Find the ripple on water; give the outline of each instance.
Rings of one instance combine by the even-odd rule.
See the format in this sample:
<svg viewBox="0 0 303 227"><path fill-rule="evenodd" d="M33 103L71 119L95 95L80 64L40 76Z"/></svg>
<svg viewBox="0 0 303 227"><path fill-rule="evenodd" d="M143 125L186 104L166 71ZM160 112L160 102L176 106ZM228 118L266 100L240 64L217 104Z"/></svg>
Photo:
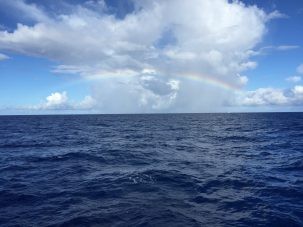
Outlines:
<svg viewBox="0 0 303 227"><path fill-rule="evenodd" d="M0 116L0 226L167 226L171 225L178 226L303 226L303 180L302 175L303 113L265 114L179 114L157 115L94 115L50 116Z"/></svg>

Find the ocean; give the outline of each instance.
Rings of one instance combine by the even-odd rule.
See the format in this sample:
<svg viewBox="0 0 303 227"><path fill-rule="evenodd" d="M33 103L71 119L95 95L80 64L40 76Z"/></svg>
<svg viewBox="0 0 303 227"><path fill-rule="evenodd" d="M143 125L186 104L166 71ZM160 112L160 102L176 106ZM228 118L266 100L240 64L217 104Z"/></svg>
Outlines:
<svg viewBox="0 0 303 227"><path fill-rule="evenodd" d="M45 116L0 116L0 226L7 226L288 226L303 226L303 113L235 113L233 114L153 114L131 115L67 115Z"/></svg>

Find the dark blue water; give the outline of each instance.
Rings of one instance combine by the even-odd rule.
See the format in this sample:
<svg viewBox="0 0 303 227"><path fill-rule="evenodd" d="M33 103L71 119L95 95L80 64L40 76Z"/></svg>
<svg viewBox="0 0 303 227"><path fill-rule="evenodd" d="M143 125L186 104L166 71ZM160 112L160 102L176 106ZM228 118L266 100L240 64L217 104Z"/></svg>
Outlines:
<svg viewBox="0 0 303 227"><path fill-rule="evenodd" d="M303 113L267 113L265 114L178 114L156 115L114 115L50 116L0 116L0 226L7 226L242 226L303 226Z"/></svg>

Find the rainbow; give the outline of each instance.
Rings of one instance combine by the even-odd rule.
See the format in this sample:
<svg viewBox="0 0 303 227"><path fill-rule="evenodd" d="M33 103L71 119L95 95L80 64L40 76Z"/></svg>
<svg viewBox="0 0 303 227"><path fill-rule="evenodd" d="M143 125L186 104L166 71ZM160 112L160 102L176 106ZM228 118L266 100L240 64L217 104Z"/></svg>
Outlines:
<svg viewBox="0 0 303 227"><path fill-rule="evenodd" d="M186 79L191 81L195 81L206 84L211 86L218 87L225 90L232 91L238 91L242 88L240 84L230 83L223 80L221 80L213 76L205 74L189 72L184 72L186 73L176 73L170 74L169 78L175 78ZM109 78L112 76L105 76L103 77L94 78L86 79L82 79L72 81L74 82L69 81L69 82L63 85L63 87L67 87L82 83L89 83L89 81L94 81L99 80L102 78ZM160 73L158 75L165 75L168 73ZM133 76L138 76L138 74L136 75L130 75ZM115 78L120 77L118 76L114 76ZM129 76L128 74L126 77Z"/></svg>
<svg viewBox="0 0 303 227"><path fill-rule="evenodd" d="M189 72L191 73L185 73L174 75L181 78L189 79L189 80L201 82L209 85L221 88L226 90L237 91L241 90L241 86L239 85L234 84L226 82L215 77L204 74L193 73Z"/></svg>

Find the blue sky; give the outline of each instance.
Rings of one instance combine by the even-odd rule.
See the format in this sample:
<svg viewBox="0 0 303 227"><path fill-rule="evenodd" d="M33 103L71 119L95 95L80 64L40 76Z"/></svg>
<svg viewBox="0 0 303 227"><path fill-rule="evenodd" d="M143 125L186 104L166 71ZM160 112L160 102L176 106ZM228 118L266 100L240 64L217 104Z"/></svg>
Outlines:
<svg viewBox="0 0 303 227"><path fill-rule="evenodd" d="M262 86L284 87L291 86L285 83L285 77L292 76L297 74L296 67L302 63L303 55L303 51L302 47L303 41L302 39L303 35L303 2L299 0L291 1L281 0L283 1L275 1L271 0L267 1L251 1L244 1L249 4L255 4L269 12L274 10L278 10L287 16L287 18L283 18L271 21L267 27L268 31L262 42L259 45L260 48L268 46L279 46L284 45L297 46L299 48L287 51L272 51L265 55L257 58L259 65L254 71L247 73L247 75L251 75L251 83L247 84L249 89L255 89Z"/></svg>
<svg viewBox="0 0 303 227"><path fill-rule="evenodd" d="M39 113L135 113L158 112L277 111L301 111L303 103L303 60L303 2L299 0L250 0L236 1L218 0L160 1L115 0L107 1L80 1L62 0L58 1L14 0L10 1L0 0L0 114Z"/></svg>

